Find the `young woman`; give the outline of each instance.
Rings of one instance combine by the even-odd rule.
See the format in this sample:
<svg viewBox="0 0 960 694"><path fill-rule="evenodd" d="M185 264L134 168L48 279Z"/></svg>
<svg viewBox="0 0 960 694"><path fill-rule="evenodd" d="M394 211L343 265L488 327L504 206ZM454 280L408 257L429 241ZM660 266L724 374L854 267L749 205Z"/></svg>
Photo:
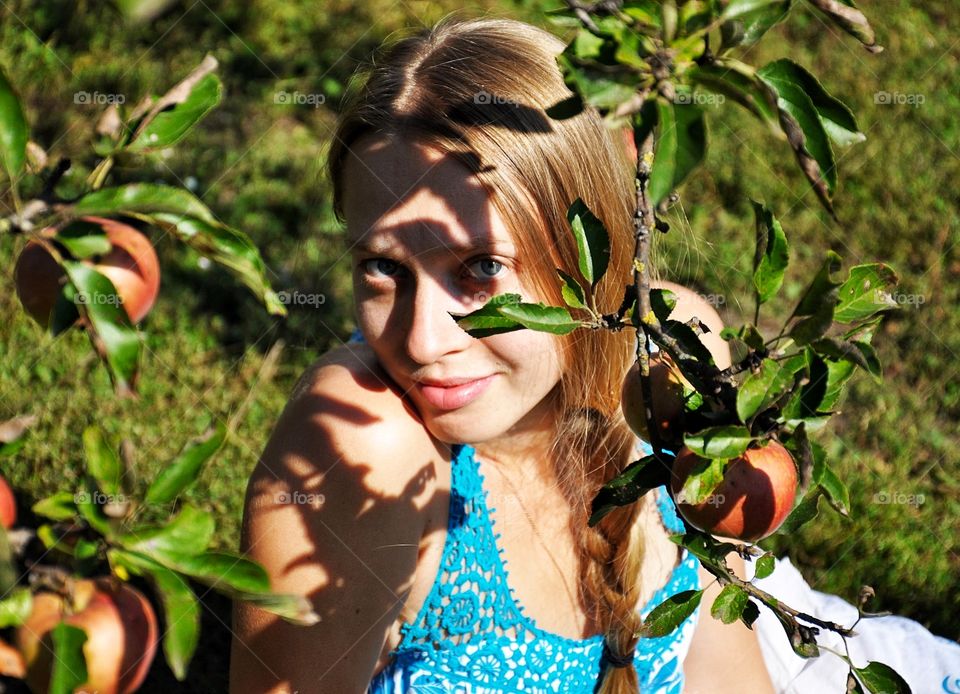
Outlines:
<svg viewBox="0 0 960 694"><path fill-rule="evenodd" d="M616 307L632 272L633 167L619 137L608 132L595 110L561 122L549 119L544 110L569 95L555 60L564 43L543 30L507 19L447 20L391 47L341 114L328 158L337 214L347 223L346 247L353 266L358 339L327 353L301 378L251 478L244 517L243 550L268 569L274 590L307 595L322 620L313 627L297 627L247 604L237 604L230 688L232 692L762 692L772 690L754 634L741 624L723 625L708 614L719 588L689 553L679 551L667 536L681 526L664 488L588 527L590 502L601 486L643 453L620 411L621 382L634 358L635 331L576 331L563 337L525 329L476 339L460 328L451 314L467 314L498 293L517 292L526 300L563 305L556 268L577 275L576 249L565 214L577 196L606 224L613 242L607 274L595 289L600 307ZM658 639L636 638L644 614L673 593L710 585L697 612L672 634ZM719 329L715 312L687 291L675 312L681 320L695 314ZM730 362L725 343L715 339L708 345L722 366ZM731 554L731 565L742 574L743 563Z"/></svg>

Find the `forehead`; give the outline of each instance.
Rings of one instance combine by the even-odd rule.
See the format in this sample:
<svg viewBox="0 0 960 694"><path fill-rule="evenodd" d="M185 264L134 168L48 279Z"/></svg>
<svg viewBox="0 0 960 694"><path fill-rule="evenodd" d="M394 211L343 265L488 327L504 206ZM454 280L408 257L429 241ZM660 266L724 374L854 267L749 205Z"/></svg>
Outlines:
<svg viewBox="0 0 960 694"><path fill-rule="evenodd" d="M365 137L356 142L345 162L343 178L344 213L347 224L346 245L352 250L385 250L402 247L422 253L432 250L458 250L513 247L512 236L485 188L467 167L453 156L425 146L400 140Z"/></svg>

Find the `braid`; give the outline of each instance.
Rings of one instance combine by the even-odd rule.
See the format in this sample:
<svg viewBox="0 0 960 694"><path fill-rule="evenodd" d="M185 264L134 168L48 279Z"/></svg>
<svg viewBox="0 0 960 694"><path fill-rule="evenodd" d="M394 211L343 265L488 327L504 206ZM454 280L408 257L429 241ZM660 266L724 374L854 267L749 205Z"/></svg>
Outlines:
<svg viewBox="0 0 960 694"><path fill-rule="evenodd" d="M636 694L639 686L632 659L642 621L637 610L640 596L640 573L644 544L643 533L637 522L641 506L637 503L615 509L592 528L584 521L589 518L592 500L603 484L620 472L632 457L634 436L621 420L607 418L593 408L565 416L558 445L567 451L581 451L583 465L567 466L565 475L558 475L562 490L571 498L574 508L578 510L573 522L574 535L579 548L581 598L593 622L605 636L605 657L596 694ZM630 667L612 667L613 663L625 658ZM570 472L571 468L581 470L578 480Z"/></svg>

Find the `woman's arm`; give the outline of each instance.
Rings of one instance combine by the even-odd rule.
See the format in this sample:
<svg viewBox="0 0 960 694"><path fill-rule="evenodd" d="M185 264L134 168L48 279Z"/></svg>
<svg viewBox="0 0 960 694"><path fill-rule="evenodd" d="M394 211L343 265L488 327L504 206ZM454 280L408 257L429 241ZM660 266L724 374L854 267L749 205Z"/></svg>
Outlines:
<svg viewBox="0 0 960 694"><path fill-rule="evenodd" d="M710 610L721 587L712 574L699 567L700 587L706 586L700 605L700 612L689 652L684 662L685 694L738 694L745 691L754 694L772 694L774 689L765 665L755 632L738 620L730 624L725 624L711 616ZM727 564L738 577L746 579L743 559L735 553L727 555Z"/></svg>
<svg viewBox="0 0 960 694"><path fill-rule="evenodd" d="M305 595L322 621L310 627L295 626L269 612L239 601L234 604L234 636L231 649L230 694L326 691L352 693L366 690L390 628L398 615L415 571L424 519L415 502L416 491L401 478L415 476L387 452L409 449L403 427L385 404L383 387L377 393L358 384L357 374L334 364L318 370L286 407L248 484L240 549L268 570L272 591Z"/></svg>
<svg viewBox="0 0 960 694"><path fill-rule="evenodd" d="M774 691L766 669L755 633L739 621L728 625L711 617L710 610L721 589L714 576L700 566L699 571L700 584L706 588L701 600L700 613L689 652L684 664L686 694L718 694L748 692L752 694L766 694ZM655 281L650 286L669 289L677 295L677 302L670 319L685 321L695 316L708 326L711 332L701 336L701 340L711 353L718 368L727 368L731 363L729 344L718 336L724 325L717 311L699 295L686 287L667 281ZM734 552L727 557L728 566L739 576L745 579L743 559Z"/></svg>

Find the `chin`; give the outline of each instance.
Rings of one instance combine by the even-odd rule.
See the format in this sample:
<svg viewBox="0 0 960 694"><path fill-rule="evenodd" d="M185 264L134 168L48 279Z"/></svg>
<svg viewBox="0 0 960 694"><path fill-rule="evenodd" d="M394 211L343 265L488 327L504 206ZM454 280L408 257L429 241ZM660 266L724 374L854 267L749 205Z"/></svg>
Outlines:
<svg viewBox="0 0 960 694"><path fill-rule="evenodd" d="M476 415L466 413L460 410L442 413L436 417L423 419L424 425L433 438L447 444L477 444L496 438L504 433L507 428L492 422L485 422L484 418Z"/></svg>

